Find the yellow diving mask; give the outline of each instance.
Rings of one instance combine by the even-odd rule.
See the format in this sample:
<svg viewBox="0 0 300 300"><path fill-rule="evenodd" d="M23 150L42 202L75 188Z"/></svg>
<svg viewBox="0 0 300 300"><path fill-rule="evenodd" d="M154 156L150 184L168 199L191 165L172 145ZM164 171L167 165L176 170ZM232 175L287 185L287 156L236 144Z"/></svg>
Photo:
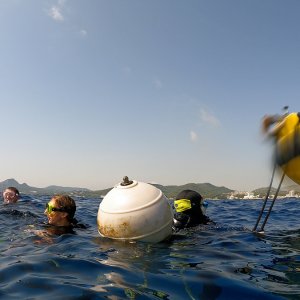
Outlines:
<svg viewBox="0 0 300 300"><path fill-rule="evenodd" d="M188 199L179 199L174 201L174 205L176 212L182 212L192 208L192 205L190 200Z"/></svg>

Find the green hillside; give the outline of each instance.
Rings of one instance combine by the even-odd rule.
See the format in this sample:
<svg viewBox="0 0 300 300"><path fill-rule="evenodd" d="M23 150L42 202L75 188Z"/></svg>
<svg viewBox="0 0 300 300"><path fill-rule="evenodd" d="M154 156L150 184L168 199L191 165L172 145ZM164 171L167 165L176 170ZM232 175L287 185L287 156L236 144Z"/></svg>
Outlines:
<svg viewBox="0 0 300 300"><path fill-rule="evenodd" d="M215 198L222 199L227 198L227 195L234 191L225 187L221 187L215 186L209 183L188 183L188 184L176 186L176 185L165 186L159 185L154 185L158 188L161 189L164 194L168 197L171 198L175 198L176 196L180 191L188 189L196 191L201 194L204 198Z"/></svg>
<svg viewBox="0 0 300 300"><path fill-rule="evenodd" d="M0 189L3 190L9 186L14 186L19 189L20 192L24 194L33 194L50 195L62 193L67 193L73 195L81 196L89 198L97 198L105 196L112 188L112 187L106 189L93 191L85 188L73 187L68 187L56 186L52 185L44 188L31 187L25 183L20 184L14 179L8 179L0 183ZM152 184L161 190L168 198L175 198L178 193L183 190L187 189L194 190L200 193L204 198L209 199L227 199L234 190L227 188L223 186L219 187L209 183L190 183L182 185L168 185L166 186L158 184ZM300 192L300 185L292 184L287 186L282 186L280 191L279 196L285 196L289 191L293 190L298 193ZM269 187L264 187L253 190L254 195L259 195L263 198L266 194ZM269 193L274 195L277 190L273 187ZM244 194L240 194L240 198L243 198Z"/></svg>

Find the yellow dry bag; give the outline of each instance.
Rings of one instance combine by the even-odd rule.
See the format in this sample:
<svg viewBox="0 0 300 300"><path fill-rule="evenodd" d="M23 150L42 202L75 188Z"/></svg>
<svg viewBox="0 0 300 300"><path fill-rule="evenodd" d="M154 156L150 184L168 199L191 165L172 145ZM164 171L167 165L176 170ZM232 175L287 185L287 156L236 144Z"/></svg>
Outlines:
<svg viewBox="0 0 300 300"><path fill-rule="evenodd" d="M275 153L275 158L277 165L279 165L287 176L300 185L300 113L290 113L279 122L275 127L275 136L276 140Z"/></svg>

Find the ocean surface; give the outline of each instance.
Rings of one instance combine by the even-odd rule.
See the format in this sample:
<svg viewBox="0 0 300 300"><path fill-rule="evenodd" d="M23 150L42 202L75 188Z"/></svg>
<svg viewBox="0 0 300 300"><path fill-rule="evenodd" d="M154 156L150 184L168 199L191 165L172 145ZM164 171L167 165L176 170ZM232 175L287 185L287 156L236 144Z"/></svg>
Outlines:
<svg viewBox="0 0 300 300"><path fill-rule="evenodd" d="M77 205L76 217L80 222L88 225L88 229L77 229L72 233L50 236L43 236L39 233L45 231L46 216L43 215L45 205L51 198L47 196L24 196L20 203L0 206L0 299L7 299L208 299L300 299L300 199L277 200L265 229L265 234L254 234L252 230L262 205L263 200L208 200L207 215L218 224L211 226L199 226L192 229L180 231L168 241L155 244L122 242L100 237L97 230L96 221L97 212L101 199L81 198L74 198Z"/></svg>

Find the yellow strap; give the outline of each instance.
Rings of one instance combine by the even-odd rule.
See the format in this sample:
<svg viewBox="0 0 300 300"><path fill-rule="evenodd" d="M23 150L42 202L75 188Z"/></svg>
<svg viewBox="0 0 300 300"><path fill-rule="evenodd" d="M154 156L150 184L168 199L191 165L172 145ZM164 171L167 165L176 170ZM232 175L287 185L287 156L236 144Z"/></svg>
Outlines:
<svg viewBox="0 0 300 300"><path fill-rule="evenodd" d="M191 209L192 205L191 207L191 201L188 199L178 199L180 200L175 200L174 203L175 208L176 212L182 212L186 210Z"/></svg>

